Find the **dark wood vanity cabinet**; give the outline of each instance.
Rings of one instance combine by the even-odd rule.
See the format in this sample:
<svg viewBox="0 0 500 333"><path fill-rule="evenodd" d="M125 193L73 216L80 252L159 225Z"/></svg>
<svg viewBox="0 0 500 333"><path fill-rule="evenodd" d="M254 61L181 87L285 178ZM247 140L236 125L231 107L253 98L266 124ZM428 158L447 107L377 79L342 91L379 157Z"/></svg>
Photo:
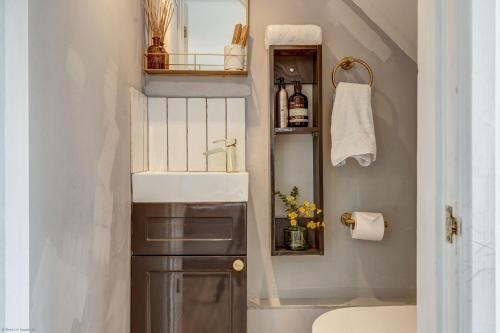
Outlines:
<svg viewBox="0 0 500 333"><path fill-rule="evenodd" d="M246 333L246 270L237 271L233 267L233 263L238 260L245 262L245 257L214 257L208 256L198 257L133 256L132 261L132 333Z"/></svg>
<svg viewBox="0 0 500 333"><path fill-rule="evenodd" d="M246 333L247 287L246 262L246 203L214 204L158 204L134 204L132 216L133 233L132 238L132 250L131 333Z"/></svg>
<svg viewBox="0 0 500 333"><path fill-rule="evenodd" d="M132 255L239 255L246 254L246 203L185 204L175 203L170 204L160 203L134 203L132 214Z"/></svg>

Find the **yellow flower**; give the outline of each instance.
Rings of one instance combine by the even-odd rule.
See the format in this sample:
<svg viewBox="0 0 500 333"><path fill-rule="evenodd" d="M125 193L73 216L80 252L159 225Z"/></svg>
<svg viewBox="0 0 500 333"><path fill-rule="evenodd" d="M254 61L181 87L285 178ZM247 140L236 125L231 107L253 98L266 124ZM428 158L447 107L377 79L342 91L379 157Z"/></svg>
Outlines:
<svg viewBox="0 0 500 333"><path fill-rule="evenodd" d="M295 197L291 196L287 196L287 198L286 196L287 202L291 203L295 201Z"/></svg>
<svg viewBox="0 0 500 333"><path fill-rule="evenodd" d="M311 212L309 211L308 210L305 214L306 217L311 217Z"/></svg>
<svg viewBox="0 0 500 333"><path fill-rule="evenodd" d="M325 227L325 223L323 220L321 223L322 228L323 227Z"/></svg>
<svg viewBox="0 0 500 333"><path fill-rule="evenodd" d="M298 210L300 213L304 214L306 210L305 209L305 208L301 206Z"/></svg>
<svg viewBox="0 0 500 333"><path fill-rule="evenodd" d="M290 212L288 215L288 217L292 220L296 219L298 216L299 215L295 212Z"/></svg>
<svg viewBox="0 0 500 333"><path fill-rule="evenodd" d="M308 221L307 228L311 229L315 229L316 227L316 223L315 223L312 221L310 221L309 223Z"/></svg>
<svg viewBox="0 0 500 333"><path fill-rule="evenodd" d="M314 211L316 208L316 206L313 202L310 206L310 209Z"/></svg>
<svg viewBox="0 0 500 333"><path fill-rule="evenodd" d="M322 212L322 210L321 209L317 209L317 214L321 214Z"/></svg>
<svg viewBox="0 0 500 333"><path fill-rule="evenodd" d="M297 224L297 220L295 219L291 219L290 222L291 226L296 226Z"/></svg>
<svg viewBox="0 0 500 333"><path fill-rule="evenodd" d="M305 201L304 200L303 206L307 208L309 207L310 203L311 202Z"/></svg>

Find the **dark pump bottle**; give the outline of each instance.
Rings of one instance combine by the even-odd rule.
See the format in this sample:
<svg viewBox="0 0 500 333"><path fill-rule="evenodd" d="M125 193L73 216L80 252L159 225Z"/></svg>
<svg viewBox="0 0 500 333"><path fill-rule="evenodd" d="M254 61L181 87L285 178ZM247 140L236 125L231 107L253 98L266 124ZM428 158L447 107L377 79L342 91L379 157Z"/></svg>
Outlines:
<svg viewBox="0 0 500 333"><path fill-rule="evenodd" d="M308 116L308 101L306 96L301 92L302 86L299 81L294 81L294 93L289 99L289 127L308 127L309 123Z"/></svg>

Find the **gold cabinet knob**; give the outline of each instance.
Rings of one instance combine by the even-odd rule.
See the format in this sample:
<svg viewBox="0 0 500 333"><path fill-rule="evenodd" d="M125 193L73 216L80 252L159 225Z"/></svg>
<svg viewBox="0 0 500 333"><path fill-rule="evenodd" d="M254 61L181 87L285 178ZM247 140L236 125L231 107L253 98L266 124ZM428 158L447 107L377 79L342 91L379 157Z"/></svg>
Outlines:
<svg viewBox="0 0 500 333"><path fill-rule="evenodd" d="M243 260L239 259L236 259L233 263L232 268L233 266L234 271L239 272L243 271L244 267L245 269L245 264Z"/></svg>

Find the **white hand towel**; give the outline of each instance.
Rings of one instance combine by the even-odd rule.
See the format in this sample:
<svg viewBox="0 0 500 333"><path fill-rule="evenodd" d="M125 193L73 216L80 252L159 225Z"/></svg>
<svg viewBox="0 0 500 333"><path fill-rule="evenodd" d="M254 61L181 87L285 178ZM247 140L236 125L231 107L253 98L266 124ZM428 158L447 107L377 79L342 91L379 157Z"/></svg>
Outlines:
<svg viewBox="0 0 500 333"><path fill-rule="evenodd" d="M265 46L268 50L270 45L322 45L322 31L320 27L315 25L270 25L266 27L265 38Z"/></svg>
<svg viewBox="0 0 500 333"><path fill-rule="evenodd" d="M368 166L376 160L376 143L371 102L371 87L366 84L357 84L340 82L336 90L336 94L332 113L331 132L332 142L331 155L331 159L333 166L342 166L346 164L346 159L350 157L356 159L361 166Z"/></svg>

